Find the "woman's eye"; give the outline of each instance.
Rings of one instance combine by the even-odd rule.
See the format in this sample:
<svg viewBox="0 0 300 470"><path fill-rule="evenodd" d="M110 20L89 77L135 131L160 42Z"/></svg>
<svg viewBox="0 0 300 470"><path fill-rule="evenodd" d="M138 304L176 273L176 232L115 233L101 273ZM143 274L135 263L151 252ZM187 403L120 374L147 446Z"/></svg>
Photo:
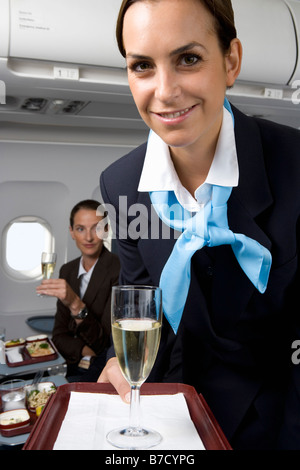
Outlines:
<svg viewBox="0 0 300 470"><path fill-rule="evenodd" d="M150 67L150 65L148 63L144 62L139 62L137 63L131 64L129 67L130 70L136 72L143 72L147 71Z"/></svg>
<svg viewBox="0 0 300 470"><path fill-rule="evenodd" d="M184 65L190 66L194 65L200 61L201 59L201 57L195 54L187 54L182 57L181 62Z"/></svg>

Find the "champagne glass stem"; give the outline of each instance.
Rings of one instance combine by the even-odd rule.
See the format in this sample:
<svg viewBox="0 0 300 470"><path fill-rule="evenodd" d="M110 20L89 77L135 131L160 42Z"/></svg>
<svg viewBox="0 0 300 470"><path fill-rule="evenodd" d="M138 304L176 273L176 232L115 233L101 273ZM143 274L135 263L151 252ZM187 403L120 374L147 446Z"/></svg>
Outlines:
<svg viewBox="0 0 300 470"><path fill-rule="evenodd" d="M134 385L132 386L131 387L131 391L130 412L130 428L135 429L140 429L140 386Z"/></svg>

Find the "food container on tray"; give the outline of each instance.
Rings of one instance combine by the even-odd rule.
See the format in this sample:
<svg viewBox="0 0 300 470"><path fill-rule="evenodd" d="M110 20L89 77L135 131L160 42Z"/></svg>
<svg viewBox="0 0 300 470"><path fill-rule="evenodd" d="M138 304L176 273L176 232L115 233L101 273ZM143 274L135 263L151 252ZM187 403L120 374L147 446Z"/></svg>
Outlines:
<svg viewBox="0 0 300 470"><path fill-rule="evenodd" d="M8 349L16 347L23 346L25 343L25 339L23 338L14 338L16 339L12 339L5 342L5 348Z"/></svg>
<svg viewBox="0 0 300 470"><path fill-rule="evenodd" d="M45 357L49 356L55 353L55 352L51 345L46 336L46 340L33 341L26 344L26 348L29 354L32 358Z"/></svg>
<svg viewBox="0 0 300 470"><path fill-rule="evenodd" d="M26 337L26 342L29 343L34 342L47 341L48 338L47 335L43 334L39 334L41 335L37 335Z"/></svg>
<svg viewBox="0 0 300 470"><path fill-rule="evenodd" d="M13 430L29 425L30 421L30 416L27 410L25 409L14 409L16 410L12 410L6 411L0 414L0 430L3 431L8 431Z"/></svg>
<svg viewBox="0 0 300 470"><path fill-rule="evenodd" d="M38 407L44 406L52 394L56 392L56 385L52 382L42 382L35 385L28 385L25 387L26 393L26 400L27 408L31 411L35 412Z"/></svg>

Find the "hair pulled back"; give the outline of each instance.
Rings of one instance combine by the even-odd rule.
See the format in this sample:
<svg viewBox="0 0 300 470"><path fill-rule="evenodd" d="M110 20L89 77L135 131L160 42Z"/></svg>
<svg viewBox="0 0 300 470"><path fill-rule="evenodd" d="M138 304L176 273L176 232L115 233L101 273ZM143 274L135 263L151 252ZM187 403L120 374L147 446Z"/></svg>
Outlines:
<svg viewBox="0 0 300 470"><path fill-rule="evenodd" d="M215 27L215 31L218 37L219 43L222 51L225 55L229 50L231 41L236 38L237 34L235 26L234 13L232 6L231 0L199 0L200 3L210 12L214 19ZM124 17L130 6L137 2L149 1L154 2L158 0L123 0L119 12L116 29L116 37L119 49L124 58L126 54L123 41L123 29Z"/></svg>

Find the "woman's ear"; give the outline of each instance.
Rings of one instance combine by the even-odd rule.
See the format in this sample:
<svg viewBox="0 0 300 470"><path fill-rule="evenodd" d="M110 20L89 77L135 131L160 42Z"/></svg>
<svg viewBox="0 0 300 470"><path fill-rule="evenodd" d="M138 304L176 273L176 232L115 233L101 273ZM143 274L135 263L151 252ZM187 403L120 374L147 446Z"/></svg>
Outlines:
<svg viewBox="0 0 300 470"><path fill-rule="evenodd" d="M235 81L239 75L241 68L243 51L242 50L242 45L239 39L235 37L231 42L229 53L225 57L225 63L226 67L227 79L226 83L227 87L231 87L234 85Z"/></svg>
<svg viewBox="0 0 300 470"><path fill-rule="evenodd" d="M70 225L69 227L69 229L72 239L74 240L75 239L73 231L73 229Z"/></svg>

